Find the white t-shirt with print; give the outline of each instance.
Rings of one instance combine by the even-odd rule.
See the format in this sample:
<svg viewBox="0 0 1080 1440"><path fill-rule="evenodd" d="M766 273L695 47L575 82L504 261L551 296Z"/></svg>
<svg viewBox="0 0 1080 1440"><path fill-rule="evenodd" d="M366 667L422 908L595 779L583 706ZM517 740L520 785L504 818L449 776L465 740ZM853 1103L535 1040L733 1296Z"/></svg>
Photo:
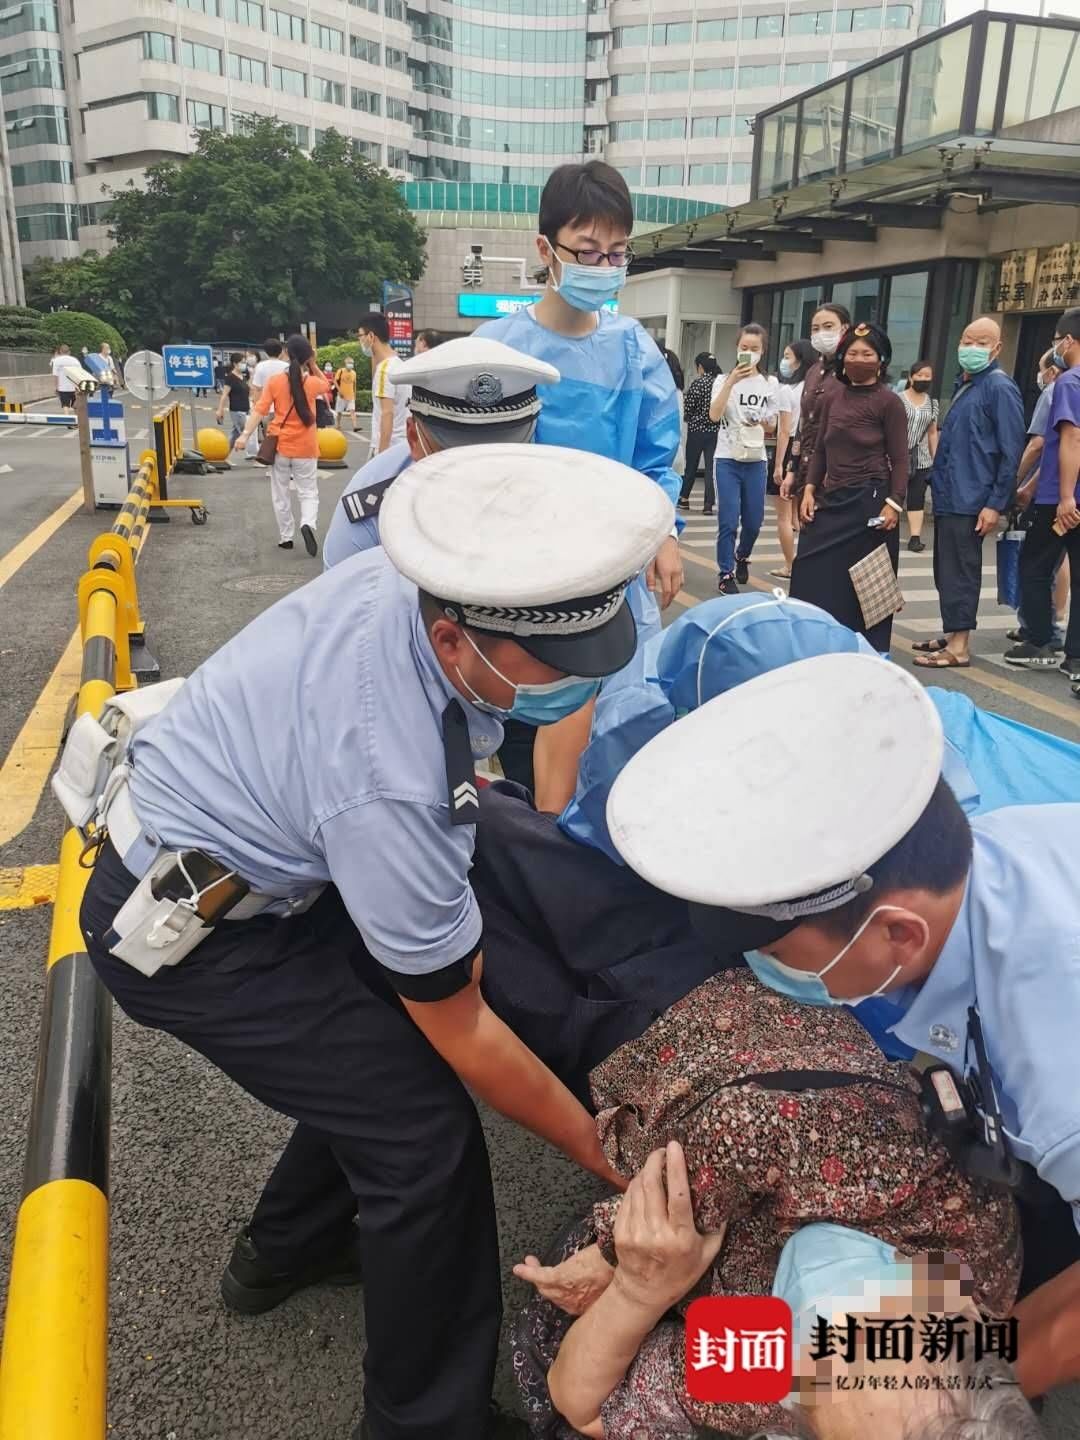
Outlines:
<svg viewBox="0 0 1080 1440"><path fill-rule="evenodd" d="M779 383L774 376L755 375L739 381L733 387L717 434L716 459L732 459L732 440L738 426L759 426L776 417L780 409ZM723 386L725 376L721 373L714 380L711 399L717 398ZM767 456L763 444L760 453L756 458L763 461Z"/></svg>
<svg viewBox="0 0 1080 1440"><path fill-rule="evenodd" d="M381 424L381 399L388 398L393 400L393 420L390 445L406 440L406 426L411 385L395 385L388 380L387 373L391 360L387 359L377 363L372 374L372 427L370 453L373 458L378 453Z"/></svg>
<svg viewBox="0 0 1080 1440"><path fill-rule="evenodd" d="M51 363L52 374L57 379L57 392L62 393L70 393L75 392L77 387L74 378L71 373L72 368L81 369L80 361L74 356L68 354L55 356Z"/></svg>

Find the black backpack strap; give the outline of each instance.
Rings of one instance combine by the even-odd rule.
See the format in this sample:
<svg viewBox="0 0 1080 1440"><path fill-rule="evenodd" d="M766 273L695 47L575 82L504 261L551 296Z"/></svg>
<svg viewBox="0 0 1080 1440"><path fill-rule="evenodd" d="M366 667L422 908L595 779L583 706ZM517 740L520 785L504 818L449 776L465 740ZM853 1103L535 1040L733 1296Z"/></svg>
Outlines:
<svg viewBox="0 0 1080 1440"><path fill-rule="evenodd" d="M721 1090L734 1087L753 1084L767 1090L795 1093L821 1089L834 1089L871 1085L892 1089L910 1098L919 1099L917 1092L899 1083L870 1075L824 1070L787 1070L743 1075L718 1085L680 1115L680 1120L697 1110Z"/></svg>

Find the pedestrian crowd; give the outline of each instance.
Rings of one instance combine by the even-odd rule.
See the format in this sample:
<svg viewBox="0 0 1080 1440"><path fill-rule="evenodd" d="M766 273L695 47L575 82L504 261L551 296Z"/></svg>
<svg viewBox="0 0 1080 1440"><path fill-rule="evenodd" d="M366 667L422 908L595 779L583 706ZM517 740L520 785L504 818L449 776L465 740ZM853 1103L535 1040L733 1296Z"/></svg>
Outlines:
<svg viewBox="0 0 1080 1440"><path fill-rule="evenodd" d="M548 277L536 303L406 359L395 356L383 315L364 316L357 333L373 368L371 453L336 504L319 576L270 607L161 701L148 694L104 786L62 763L56 791L100 839L80 921L99 978L130 1017L188 1045L296 1125L225 1265L221 1293L231 1309L256 1315L318 1282L363 1285L366 1345L360 1440L694 1440L704 1436L807 1440L1038 1440L1046 1392L1080 1377L1080 980L1075 858L1080 840L1080 747L1015 726L889 662L903 520L918 554L929 492L943 636L917 649L920 667L965 667L977 619L983 542L1013 505L1030 507L1021 565L1023 654L1056 661L1053 592L1080 536L1080 311L1064 314L1041 372L1049 399L1024 452L1019 393L999 365L1000 331L984 316L964 330L952 403L938 404L933 366L920 360L897 392L885 329L827 303L769 372L766 328L742 325L729 356L696 355L690 380L634 319L609 310L633 260L631 198L618 171L597 161L558 167L541 193L537 250ZM317 555L318 412L334 385L339 423L356 410L355 368L324 375L306 339L294 335L249 377L232 354L218 405L242 451L268 422L263 446L283 548L301 539ZM476 1099L533 1133L604 1185L586 1214L559 1213L512 1269L522 1283L509 1341L522 1418L491 1405L504 1291L491 1176ZM694 1299L783 1299L794 1316L794 1377L783 1401L710 1400L691 1381L710 1362L686 1313ZM812 1336L852 1315L869 1326L941 1322L998 1338L938 1356L813 1355ZM706 513L716 513L718 595L661 626L684 584L677 536L703 459ZM777 513L790 595L750 580L768 493ZM1062 666L1080 680L1080 614L1074 597Z"/></svg>

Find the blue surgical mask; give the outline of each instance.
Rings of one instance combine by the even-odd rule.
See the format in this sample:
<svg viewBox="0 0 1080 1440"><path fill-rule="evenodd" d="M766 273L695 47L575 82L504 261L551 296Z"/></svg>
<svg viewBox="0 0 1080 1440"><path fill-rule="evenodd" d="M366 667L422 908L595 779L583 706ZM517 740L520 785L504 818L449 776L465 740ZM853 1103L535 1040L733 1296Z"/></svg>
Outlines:
<svg viewBox="0 0 1080 1440"><path fill-rule="evenodd" d="M807 1224L788 1239L780 1254L771 1294L787 1303L793 1312L793 1334L797 1344L813 1340L816 1317L832 1322L835 1316L878 1312L883 1297L908 1295L912 1285L912 1265L891 1246L876 1237L847 1227L826 1223Z"/></svg>
<svg viewBox="0 0 1080 1440"><path fill-rule="evenodd" d="M599 312L606 302L614 298L623 287L627 274L627 267L589 266L564 261L559 257L554 257L559 263L559 274L556 278L554 262L551 267L552 285L563 300L574 308L587 312Z"/></svg>
<svg viewBox="0 0 1080 1440"><path fill-rule="evenodd" d="M513 718L534 726L553 724L578 710L596 695L601 681L571 676L543 684L515 684L502 674L475 644L468 632L463 631L465 638L486 666L503 682L514 689L515 695L511 708L499 707L479 696L468 683L458 667L457 675L478 708L506 719Z"/></svg>
<svg viewBox="0 0 1080 1440"><path fill-rule="evenodd" d="M789 380L795 372L796 366L786 358L782 358L779 363L779 373L782 379Z"/></svg>
<svg viewBox="0 0 1080 1440"><path fill-rule="evenodd" d="M1070 368L1068 363L1055 347L1051 351L1052 362L1057 370L1064 371Z"/></svg>
<svg viewBox="0 0 1080 1440"><path fill-rule="evenodd" d="M774 957L756 951L746 954L747 964L760 981L775 992L784 995L798 1003L816 1006L857 1006L866 1000L881 995L898 975L902 967L897 966L885 981L874 991L858 997L838 998L830 993L823 978L851 949L879 913L901 907L881 905L872 910L849 940L832 960L819 972L805 972L786 965Z"/></svg>

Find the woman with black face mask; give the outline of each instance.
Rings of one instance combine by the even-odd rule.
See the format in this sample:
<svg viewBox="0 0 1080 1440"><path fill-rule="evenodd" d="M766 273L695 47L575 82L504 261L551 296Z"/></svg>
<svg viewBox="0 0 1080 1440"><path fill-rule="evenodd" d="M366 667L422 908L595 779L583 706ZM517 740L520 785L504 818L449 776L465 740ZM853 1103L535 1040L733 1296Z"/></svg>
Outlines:
<svg viewBox="0 0 1080 1440"><path fill-rule="evenodd" d="M929 361L919 360L911 368L906 386L901 394L907 417L909 457L909 480L907 496L907 511L910 536L907 549L916 554L926 549L922 537L926 489L938 443L939 403L929 393L933 385L933 367Z"/></svg>
<svg viewBox="0 0 1080 1440"><path fill-rule="evenodd" d="M903 513L908 483L909 459L906 410L901 399L886 383L892 348L886 332L874 323L861 322L846 332L835 354L835 371L840 382L823 399L818 437L800 504L801 533L789 591L792 597L820 606L845 625L864 634L874 648L886 655L891 641L892 613L867 624L865 606L869 599L864 576L849 573L884 545L894 577L899 567L899 520ZM887 566L873 578L878 591L895 588Z"/></svg>

